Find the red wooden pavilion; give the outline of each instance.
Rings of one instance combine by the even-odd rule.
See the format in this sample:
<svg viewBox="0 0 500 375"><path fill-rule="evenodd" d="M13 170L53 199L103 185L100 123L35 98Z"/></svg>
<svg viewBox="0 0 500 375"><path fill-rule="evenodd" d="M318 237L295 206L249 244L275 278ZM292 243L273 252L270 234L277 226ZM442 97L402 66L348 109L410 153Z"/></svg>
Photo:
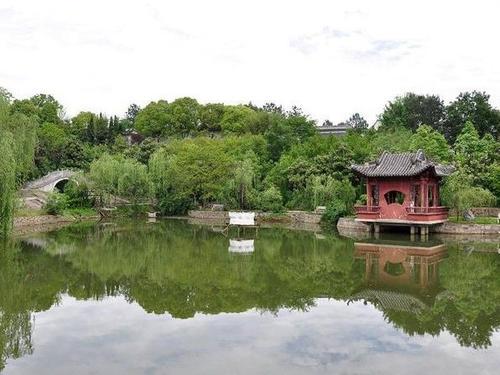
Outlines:
<svg viewBox="0 0 500 375"><path fill-rule="evenodd" d="M366 180L366 188L367 202L366 206L356 206L356 220L372 225L375 232L379 231L381 225L409 226L414 234L418 228L421 234L428 234L430 226L446 222L448 217L448 209L440 205L439 185L442 178L450 174L455 170L452 166L437 164L427 159L423 151L419 150L414 153L391 153L385 152L375 161L359 165L353 165L352 170Z"/></svg>

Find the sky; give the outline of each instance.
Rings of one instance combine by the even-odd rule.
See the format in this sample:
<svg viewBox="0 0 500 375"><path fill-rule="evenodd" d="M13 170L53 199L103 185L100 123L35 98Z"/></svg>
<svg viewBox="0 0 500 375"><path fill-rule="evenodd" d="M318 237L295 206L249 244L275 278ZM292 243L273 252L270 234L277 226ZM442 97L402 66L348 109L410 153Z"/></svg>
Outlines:
<svg viewBox="0 0 500 375"><path fill-rule="evenodd" d="M142 106L159 99L171 100L185 96L195 97L200 103L221 102L228 104L276 102L287 108L297 105L318 122L328 119L334 123L343 121L357 111L372 124L389 100L410 91L422 94L438 94L446 102L453 100L461 91L476 90L489 92L493 106L500 106L500 51L498 47L500 3L496 1L422 0L416 2L383 0L320 1L224 0L197 1L61 0L0 0L0 86L8 89L18 99L41 93L50 93L63 104L68 118L83 110L122 115L132 102Z"/></svg>

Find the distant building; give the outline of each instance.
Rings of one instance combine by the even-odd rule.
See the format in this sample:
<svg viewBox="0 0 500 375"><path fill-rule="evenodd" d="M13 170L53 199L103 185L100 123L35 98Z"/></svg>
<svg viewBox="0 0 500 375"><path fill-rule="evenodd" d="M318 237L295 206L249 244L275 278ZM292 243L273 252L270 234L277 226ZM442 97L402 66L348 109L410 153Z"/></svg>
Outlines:
<svg viewBox="0 0 500 375"><path fill-rule="evenodd" d="M344 122L339 123L335 125L331 124L331 122L327 121L329 122L325 122L322 126L317 127L317 130L320 135L325 136L342 136L346 134L348 130L352 128L352 127Z"/></svg>
<svg viewBox="0 0 500 375"><path fill-rule="evenodd" d="M144 140L144 137L140 134L134 130L133 130L126 132L125 136L124 136L128 146L139 144Z"/></svg>

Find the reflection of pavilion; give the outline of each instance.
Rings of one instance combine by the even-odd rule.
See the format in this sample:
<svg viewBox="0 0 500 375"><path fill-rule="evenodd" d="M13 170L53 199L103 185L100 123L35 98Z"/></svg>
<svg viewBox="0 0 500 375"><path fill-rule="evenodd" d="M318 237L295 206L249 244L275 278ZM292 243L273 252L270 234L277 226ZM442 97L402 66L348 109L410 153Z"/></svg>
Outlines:
<svg viewBox="0 0 500 375"><path fill-rule="evenodd" d="M413 243L409 246L405 244L391 243L375 243L365 242L363 243L355 243L355 258L365 260L365 289L353 296L352 300L362 300L369 301L382 308L410 312L414 310L419 310L425 307L425 303L418 297L430 297L437 293L439 285L439 262L445 258L447 253L445 244Z"/></svg>

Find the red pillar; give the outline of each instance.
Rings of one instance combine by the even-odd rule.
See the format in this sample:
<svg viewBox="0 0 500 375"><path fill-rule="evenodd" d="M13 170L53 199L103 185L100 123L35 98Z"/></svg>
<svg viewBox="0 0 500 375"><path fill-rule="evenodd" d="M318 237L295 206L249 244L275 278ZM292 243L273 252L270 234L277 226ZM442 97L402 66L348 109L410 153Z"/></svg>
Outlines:
<svg viewBox="0 0 500 375"><path fill-rule="evenodd" d="M371 207L373 203L372 200L372 195L370 182L367 178L366 182L366 186L367 202L367 206L370 207Z"/></svg>
<svg viewBox="0 0 500 375"><path fill-rule="evenodd" d="M421 180L420 183L420 193L421 197L420 199L421 203L421 207L426 207L426 189L425 181Z"/></svg>

